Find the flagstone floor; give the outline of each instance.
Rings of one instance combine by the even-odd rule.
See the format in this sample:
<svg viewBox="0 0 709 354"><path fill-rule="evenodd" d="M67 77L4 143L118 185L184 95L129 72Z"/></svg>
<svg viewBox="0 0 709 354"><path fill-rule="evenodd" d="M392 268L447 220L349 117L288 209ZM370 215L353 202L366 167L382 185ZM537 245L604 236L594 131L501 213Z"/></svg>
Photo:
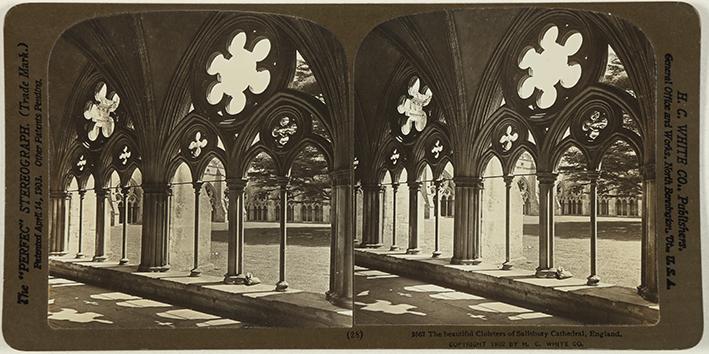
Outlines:
<svg viewBox="0 0 709 354"><path fill-rule="evenodd" d="M210 314L128 294L105 289L66 279L49 276L48 320L51 327L58 328L199 328L208 327L233 328L252 327L252 325L232 319L224 318Z"/></svg>
<svg viewBox="0 0 709 354"><path fill-rule="evenodd" d="M493 325L500 324L523 325L576 325L580 322L540 312L468 293L430 284L388 273L355 266L355 306L354 317L356 325L380 325L417 324L440 325Z"/></svg>

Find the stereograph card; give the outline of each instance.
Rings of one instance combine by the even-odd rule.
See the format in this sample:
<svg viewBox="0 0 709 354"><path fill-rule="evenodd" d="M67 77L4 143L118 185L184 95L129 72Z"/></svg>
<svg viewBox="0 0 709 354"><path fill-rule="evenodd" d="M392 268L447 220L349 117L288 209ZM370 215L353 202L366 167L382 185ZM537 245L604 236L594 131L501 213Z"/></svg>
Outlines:
<svg viewBox="0 0 709 354"><path fill-rule="evenodd" d="M539 4L176 4L28 3L11 8L5 18L5 229L3 327L4 341L17 350L331 348L672 349L696 346L703 334L700 250L700 19L692 5L681 3L593 3Z"/></svg>

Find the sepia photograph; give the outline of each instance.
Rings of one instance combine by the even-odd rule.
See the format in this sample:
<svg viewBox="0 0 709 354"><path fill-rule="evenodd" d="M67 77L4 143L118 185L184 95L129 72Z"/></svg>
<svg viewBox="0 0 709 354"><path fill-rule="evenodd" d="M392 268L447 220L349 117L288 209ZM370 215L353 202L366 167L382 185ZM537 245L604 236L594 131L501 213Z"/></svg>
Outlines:
<svg viewBox="0 0 709 354"><path fill-rule="evenodd" d="M110 350L255 350L628 349L688 349L702 341L704 319L702 286L700 141L702 61L700 10L692 4L672 2L591 3L178 3L30 3L5 6L5 215L2 348L33 351Z"/></svg>
<svg viewBox="0 0 709 354"><path fill-rule="evenodd" d="M344 54L338 41L324 28L302 19L258 13L206 11L125 13L83 21L64 31L51 53L49 79L51 150L51 235L48 321L57 328L309 327L342 327L352 325L352 238L347 235L346 218L350 194L349 120L342 102L347 90Z"/></svg>
<svg viewBox="0 0 709 354"><path fill-rule="evenodd" d="M631 23L607 14L557 9L523 8L445 10L400 17L381 24L369 33L358 50L355 68L355 226L356 234L354 315L356 325L498 325L654 324L659 318L655 222L655 53L642 31Z"/></svg>

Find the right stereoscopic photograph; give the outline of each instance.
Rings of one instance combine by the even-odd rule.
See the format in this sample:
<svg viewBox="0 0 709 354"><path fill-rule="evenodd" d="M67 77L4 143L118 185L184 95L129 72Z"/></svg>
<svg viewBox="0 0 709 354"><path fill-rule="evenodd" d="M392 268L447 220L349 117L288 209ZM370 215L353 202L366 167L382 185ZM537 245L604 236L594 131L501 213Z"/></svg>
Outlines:
<svg viewBox="0 0 709 354"><path fill-rule="evenodd" d="M404 325L408 324L457 325L526 325L655 324L659 318L655 218L655 106L656 66L652 46L639 27L607 13L536 8L514 9L462 9L418 14L390 20L377 26L360 45L355 64L355 240L354 315L355 325Z"/></svg>

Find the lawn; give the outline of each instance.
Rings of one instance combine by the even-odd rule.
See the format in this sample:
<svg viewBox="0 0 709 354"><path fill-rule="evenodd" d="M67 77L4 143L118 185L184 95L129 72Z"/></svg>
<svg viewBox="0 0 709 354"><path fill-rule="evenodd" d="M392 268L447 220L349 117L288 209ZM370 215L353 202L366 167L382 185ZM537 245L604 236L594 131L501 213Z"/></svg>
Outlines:
<svg viewBox="0 0 709 354"><path fill-rule="evenodd" d="M640 282L641 242L641 219L605 217L598 219L598 274L604 282L630 287L637 287ZM555 248L555 266L561 266L573 273L575 277L586 278L590 273L590 225L587 217L569 216L555 216L556 229ZM524 216L523 239L524 259L515 261L517 267L533 270L538 266L538 216ZM440 218L440 247L443 257L451 257L453 241L453 218ZM424 236L419 239L419 244L423 254L431 254L434 249L434 220L426 220ZM408 240L400 236L396 241L401 248L406 248ZM391 234L384 234L385 247L391 246Z"/></svg>
<svg viewBox="0 0 709 354"><path fill-rule="evenodd" d="M330 228L329 224L290 224L288 230L286 261L286 279L292 288L324 294L329 288L329 276ZM279 279L279 246L280 240L279 225L275 223L256 223L246 222L245 227L245 270L257 277L264 283L275 285ZM215 267L203 270L206 274L222 276L226 273L227 257L227 237L226 224L212 224L211 262ZM141 225L128 225L128 242L127 251L130 263L139 263L140 243ZM117 262L120 258L122 225L112 227L108 247L109 262Z"/></svg>

